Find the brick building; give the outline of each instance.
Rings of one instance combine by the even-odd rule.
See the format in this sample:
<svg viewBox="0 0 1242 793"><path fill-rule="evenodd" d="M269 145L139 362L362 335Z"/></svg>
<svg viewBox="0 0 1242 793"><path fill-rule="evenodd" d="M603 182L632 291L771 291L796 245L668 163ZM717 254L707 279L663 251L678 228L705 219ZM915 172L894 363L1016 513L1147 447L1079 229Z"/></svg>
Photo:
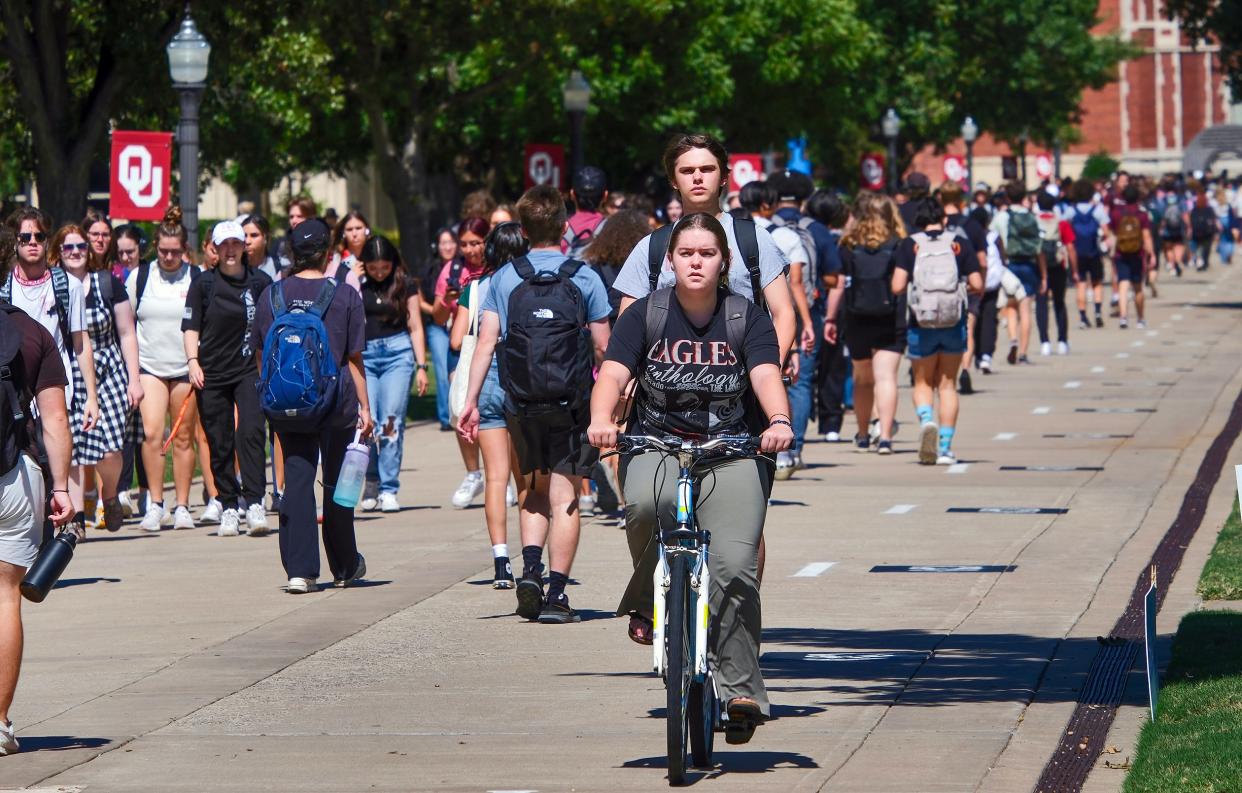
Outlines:
<svg viewBox="0 0 1242 793"><path fill-rule="evenodd" d="M1102 151L1121 161L1123 168L1138 173L1157 174L1180 171L1184 149L1200 132L1214 125L1242 122L1239 105L1231 106L1229 89L1218 66L1215 44L1200 41L1198 46L1181 32L1178 23L1163 18L1161 0L1101 0L1099 7L1101 22L1094 31L1100 34L1119 32L1124 38L1141 46L1145 54L1119 65L1117 81L1098 91L1089 91L1083 96L1081 140L1061 152L1061 175L1078 176L1087 155ZM975 179L998 185L1002 176L1002 158L1014 154L1005 143L994 141L984 133L974 146ZM965 145L958 139L942 155L928 149L916 156L915 168L938 179L943 171L945 154L965 156ZM1032 144L1027 146L1027 183L1037 184L1036 161L1040 154L1055 162L1054 153Z"/></svg>

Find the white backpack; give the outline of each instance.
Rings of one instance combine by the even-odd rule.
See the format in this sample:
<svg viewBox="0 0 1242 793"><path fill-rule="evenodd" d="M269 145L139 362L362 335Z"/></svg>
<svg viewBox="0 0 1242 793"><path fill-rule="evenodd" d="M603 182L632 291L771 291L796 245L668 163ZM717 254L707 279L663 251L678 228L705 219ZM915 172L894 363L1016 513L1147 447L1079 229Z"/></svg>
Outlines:
<svg viewBox="0 0 1242 793"><path fill-rule="evenodd" d="M966 301L966 287L959 277L956 254L954 250L955 234L945 232L933 237L923 232L912 235L916 245L915 260L911 281L908 290L908 304L912 315L922 328L947 328L955 326L962 318Z"/></svg>

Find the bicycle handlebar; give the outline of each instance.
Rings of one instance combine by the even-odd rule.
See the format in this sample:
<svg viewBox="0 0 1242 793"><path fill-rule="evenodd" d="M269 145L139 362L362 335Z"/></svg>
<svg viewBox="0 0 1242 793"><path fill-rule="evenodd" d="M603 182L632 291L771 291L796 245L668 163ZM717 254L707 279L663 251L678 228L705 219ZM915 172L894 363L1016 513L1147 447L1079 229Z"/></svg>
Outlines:
<svg viewBox="0 0 1242 793"><path fill-rule="evenodd" d="M716 451L730 451L742 456L752 456L759 453L761 437L746 435L731 435L721 436L705 441L696 441L676 436L618 435L616 449L618 454L632 454L641 453L649 449L655 449L670 454L689 452L699 455Z"/></svg>

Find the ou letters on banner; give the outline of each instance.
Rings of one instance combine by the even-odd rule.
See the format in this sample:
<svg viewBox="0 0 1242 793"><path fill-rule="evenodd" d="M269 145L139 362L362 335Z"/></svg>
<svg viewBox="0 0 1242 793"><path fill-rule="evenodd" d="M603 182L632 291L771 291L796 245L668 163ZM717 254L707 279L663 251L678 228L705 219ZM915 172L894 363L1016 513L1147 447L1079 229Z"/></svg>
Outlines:
<svg viewBox="0 0 1242 793"><path fill-rule="evenodd" d="M868 190L878 191L885 188L885 155L877 153L869 153L862 156L860 167L861 186Z"/></svg>
<svg viewBox="0 0 1242 793"><path fill-rule="evenodd" d="M965 160L961 157L956 155L946 155L943 164L943 176L946 181L964 183L967 177Z"/></svg>
<svg viewBox="0 0 1242 793"><path fill-rule="evenodd" d="M109 215L128 220L158 220L162 218L170 202L170 182L172 133L127 131L112 132Z"/></svg>
<svg viewBox="0 0 1242 793"><path fill-rule="evenodd" d="M764 176L762 162L762 156L758 154L734 154L729 157L730 174L729 192L738 192L747 183L758 180L762 180Z"/></svg>
<svg viewBox="0 0 1242 793"><path fill-rule="evenodd" d="M526 144L524 161L525 189L538 185L549 185L564 190L565 155L563 146L551 144Z"/></svg>

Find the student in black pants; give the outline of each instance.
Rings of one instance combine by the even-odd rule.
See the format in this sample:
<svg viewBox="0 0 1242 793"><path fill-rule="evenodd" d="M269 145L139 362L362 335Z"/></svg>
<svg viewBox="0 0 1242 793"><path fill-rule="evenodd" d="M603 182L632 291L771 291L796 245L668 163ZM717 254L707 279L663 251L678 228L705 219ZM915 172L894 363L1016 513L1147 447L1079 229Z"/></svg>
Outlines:
<svg viewBox="0 0 1242 793"><path fill-rule="evenodd" d="M274 319L274 297L278 291L290 311L308 311L330 291L332 296L321 316L331 353L340 369L335 406L316 427L289 427L273 421L284 451L286 482L280 513L280 552L288 579L288 593L299 594L316 590L319 571L315 485L317 464L322 460L323 506L323 543L336 586L346 586L366 576L365 558L357 551L353 509L339 506L332 499L346 449L358 429L364 439L370 437L373 428L362 358L365 341L365 318L362 300L357 290L338 285L323 272L329 260L331 234L326 224L314 217L301 223L289 236L293 259L286 276L263 292L258 301L253 337L259 362L263 362L263 346Z"/></svg>
<svg viewBox="0 0 1242 793"><path fill-rule="evenodd" d="M237 536L240 532L239 493L245 497L247 529L251 537L270 533L262 501L266 489L265 468L266 423L259 406L252 326L260 294L272 283L266 274L249 266L244 254L244 230L233 220L217 224L211 238L219 256L218 266L191 283L186 298L186 311L182 324L190 381L195 388L197 403L210 451L210 464L223 510L217 536ZM240 489L234 464L235 458L242 476Z"/></svg>

